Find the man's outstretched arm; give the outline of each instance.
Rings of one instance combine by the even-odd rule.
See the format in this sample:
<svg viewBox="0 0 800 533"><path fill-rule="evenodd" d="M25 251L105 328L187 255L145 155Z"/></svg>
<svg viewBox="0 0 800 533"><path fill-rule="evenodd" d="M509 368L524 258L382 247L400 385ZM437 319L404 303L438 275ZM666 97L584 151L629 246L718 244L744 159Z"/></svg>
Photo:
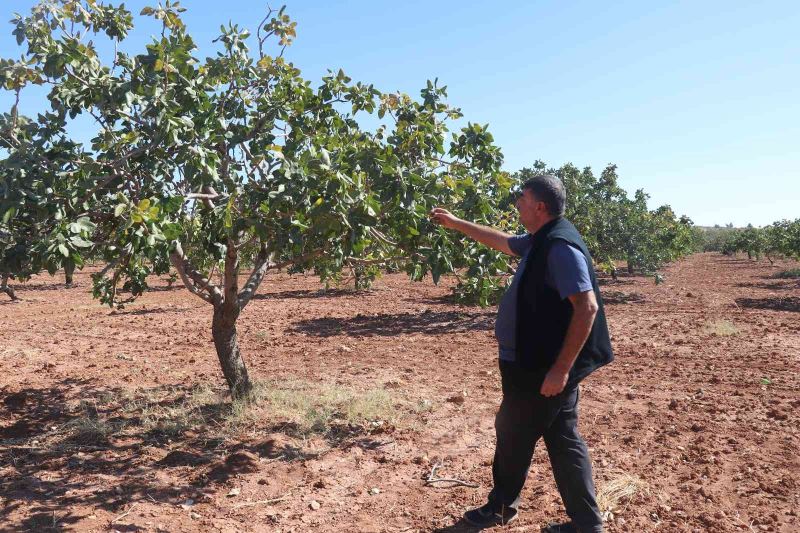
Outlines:
<svg viewBox="0 0 800 533"><path fill-rule="evenodd" d="M509 239L511 235L496 229L471 222L456 217L444 208L434 208L430 214L433 221L447 228L456 230L473 239L485 245L494 249L510 255L517 256L509 245Z"/></svg>

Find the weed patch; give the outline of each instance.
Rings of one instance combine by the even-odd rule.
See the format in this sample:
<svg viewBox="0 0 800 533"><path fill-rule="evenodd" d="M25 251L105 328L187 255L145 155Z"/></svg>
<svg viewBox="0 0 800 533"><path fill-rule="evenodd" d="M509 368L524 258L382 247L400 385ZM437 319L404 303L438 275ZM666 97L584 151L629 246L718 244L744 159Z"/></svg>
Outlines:
<svg viewBox="0 0 800 533"><path fill-rule="evenodd" d="M800 268L794 268L792 269L787 269L776 273L771 277L778 279L800 279Z"/></svg>
<svg viewBox="0 0 800 533"><path fill-rule="evenodd" d="M733 336L739 334L739 330L731 320L716 320L714 321L708 321L705 325L703 329L705 333L720 336Z"/></svg>

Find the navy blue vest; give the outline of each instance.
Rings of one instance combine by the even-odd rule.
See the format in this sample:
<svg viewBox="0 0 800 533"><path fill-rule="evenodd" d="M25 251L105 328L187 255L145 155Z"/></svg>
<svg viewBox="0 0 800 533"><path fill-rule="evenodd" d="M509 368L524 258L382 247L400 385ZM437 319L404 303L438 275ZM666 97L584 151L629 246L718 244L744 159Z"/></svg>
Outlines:
<svg viewBox="0 0 800 533"><path fill-rule="evenodd" d="M518 288L516 344L518 364L525 369L547 371L556 360L562 347L573 312L572 305L568 298L562 300L556 289L546 286L547 258L552 244L557 240L562 240L580 250L586 260L594 293L598 304L598 310L591 331L570 372L568 386L577 383L596 369L613 361L613 355L603 303L589 252L579 233L572 223L563 218L558 218L547 223L533 235L533 243L528 253L526 267Z"/></svg>

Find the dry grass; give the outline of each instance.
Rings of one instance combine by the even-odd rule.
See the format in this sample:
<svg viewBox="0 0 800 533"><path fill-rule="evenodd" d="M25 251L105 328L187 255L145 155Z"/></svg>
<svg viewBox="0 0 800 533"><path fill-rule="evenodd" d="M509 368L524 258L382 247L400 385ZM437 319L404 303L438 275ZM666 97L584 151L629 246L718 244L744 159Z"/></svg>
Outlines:
<svg viewBox="0 0 800 533"><path fill-rule="evenodd" d="M623 473L600 486L596 496L598 506L602 513L611 512L618 513L620 504L628 504L634 496L640 492L644 492L648 490L646 482L631 474Z"/></svg>
<svg viewBox="0 0 800 533"><path fill-rule="evenodd" d="M256 389L255 409L251 408L251 415L263 419L281 420L292 424L301 433L325 433L338 425L374 427L386 424L397 424L406 415L414 411L409 402L395 398L389 390L377 388L360 391L351 388L330 384L320 384L297 381L277 381L269 383L262 383Z"/></svg>
<svg viewBox="0 0 800 533"><path fill-rule="evenodd" d="M49 433L41 444L54 448L75 445L104 445L113 437L154 438L179 438L189 432L211 439L235 439L250 431L262 431L267 428L303 436L325 435L343 428L350 432L369 431L377 427L397 425L431 408L430 402L421 404L396 397L393 392L379 387L363 390L332 384L277 380L255 384L253 394L245 401L231 401L224 390L217 390L208 385L200 385L188 390L172 387L105 392L72 405L71 410L75 415L70 421Z"/></svg>
<svg viewBox="0 0 800 533"><path fill-rule="evenodd" d="M64 426L66 440L82 445L102 445L107 443L110 436L117 432L115 425L106 420L87 415L73 419Z"/></svg>
<svg viewBox="0 0 800 533"><path fill-rule="evenodd" d="M5 349L0 350L0 358L8 358L19 359L23 358L30 359L35 358L41 355L41 351L37 349L15 347L3 348Z"/></svg>
<svg viewBox="0 0 800 533"><path fill-rule="evenodd" d="M740 332L733 322L729 320L719 319L721 320L710 321L706 322L704 328L705 333L720 336L731 336L738 335Z"/></svg>

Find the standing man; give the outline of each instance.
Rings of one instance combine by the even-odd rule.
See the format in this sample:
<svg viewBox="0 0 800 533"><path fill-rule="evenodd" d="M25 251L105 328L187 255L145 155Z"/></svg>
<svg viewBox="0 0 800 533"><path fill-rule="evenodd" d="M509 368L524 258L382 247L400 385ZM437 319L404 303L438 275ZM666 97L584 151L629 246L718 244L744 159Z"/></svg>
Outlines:
<svg viewBox="0 0 800 533"><path fill-rule="evenodd" d="M494 485L484 506L465 512L464 519L477 527L489 527L510 522L516 518L522 489L528 473L536 442L544 438L556 483L571 522L550 527L544 531L590 533L602 533L602 520L596 501L588 448L577 430L578 383L593 371L614 360L601 297L589 252L575 227L563 217L566 199L563 184L553 175L540 175L525 181L516 201L521 223L529 233L515 236L458 218L440 207L430 213L434 221L504 253L521 257L511 285L500 302L495 329L498 345L503 397L495 422L497 440L492 472Z"/></svg>

